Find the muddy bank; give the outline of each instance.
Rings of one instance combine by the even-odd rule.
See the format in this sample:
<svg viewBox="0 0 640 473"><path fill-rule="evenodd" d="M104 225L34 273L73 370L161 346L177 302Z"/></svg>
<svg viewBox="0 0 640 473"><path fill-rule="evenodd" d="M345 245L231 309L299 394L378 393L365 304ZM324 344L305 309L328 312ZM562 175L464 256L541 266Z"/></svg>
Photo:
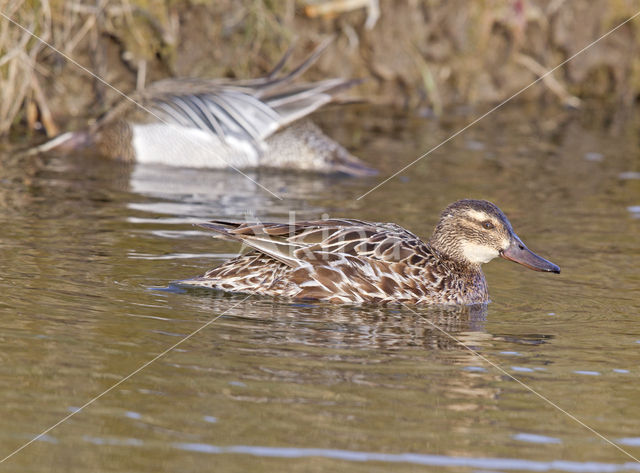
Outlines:
<svg viewBox="0 0 640 473"><path fill-rule="evenodd" d="M380 0L359 2L363 5L341 10L342 1L284 1L250 0L157 2L144 0L94 2L87 4L49 0L37 2L0 0L2 11L117 88L127 93L152 81L169 76L226 77L256 77L269 71L291 44L297 45L292 61L300 60L328 35L335 35L335 41L305 77L311 79L339 76L368 79L352 93L377 104L391 104L437 114L451 106L498 102L507 98L640 10L640 2L606 1L579 2L506 0L477 2L455 1ZM0 21L0 133L43 125L50 135L75 120L81 124L109 109L119 96L105 84L28 35L3 17ZM593 97L616 103L632 103L640 92L637 21L632 20L519 96L521 100L541 100L579 107L582 99Z"/></svg>

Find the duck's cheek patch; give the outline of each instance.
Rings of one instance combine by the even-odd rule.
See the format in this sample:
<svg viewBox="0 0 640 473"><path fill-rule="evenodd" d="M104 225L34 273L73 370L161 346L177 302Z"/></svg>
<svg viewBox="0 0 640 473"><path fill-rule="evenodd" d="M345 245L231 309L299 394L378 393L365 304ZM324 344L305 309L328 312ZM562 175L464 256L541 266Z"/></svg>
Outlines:
<svg viewBox="0 0 640 473"><path fill-rule="evenodd" d="M463 253L465 258L470 262L476 264L487 263L498 256L499 256L499 252L495 249L487 246L474 244L474 243L465 242L462 246Z"/></svg>

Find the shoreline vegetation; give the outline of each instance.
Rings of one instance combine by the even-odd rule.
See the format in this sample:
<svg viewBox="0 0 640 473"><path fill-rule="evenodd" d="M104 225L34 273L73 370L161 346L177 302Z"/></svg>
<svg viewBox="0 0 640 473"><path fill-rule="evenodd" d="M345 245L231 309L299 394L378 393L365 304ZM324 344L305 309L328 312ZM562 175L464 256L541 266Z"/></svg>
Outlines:
<svg viewBox="0 0 640 473"><path fill-rule="evenodd" d="M304 76L310 80L332 77L361 78L366 80L350 93L371 103L420 110L421 114L438 116L454 105L494 104L505 100L640 10L640 0L573 2L561 0L426 1L410 0L220 0L213 2L201 0L99 0L91 2L55 0L0 0L0 55L0 135L42 133L52 136L72 124L82 126L109 110L121 97L117 92L60 55L6 18L13 20L126 94L166 77L251 78L267 74L293 44L292 64L306 56L321 40L334 35L333 43ZM541 101L579 109L584 99L596 99L615 104L632 105L640 93L639 16L518 96L518 100Z"/></svg>

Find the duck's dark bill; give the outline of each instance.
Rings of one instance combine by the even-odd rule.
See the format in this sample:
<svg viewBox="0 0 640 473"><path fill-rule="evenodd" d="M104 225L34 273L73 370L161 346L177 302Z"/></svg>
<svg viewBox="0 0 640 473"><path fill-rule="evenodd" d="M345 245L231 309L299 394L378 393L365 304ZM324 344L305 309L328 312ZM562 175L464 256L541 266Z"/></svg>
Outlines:
<svg viewBox="0 0 640 473"><path fill-rule="evenodd" d="M533 270L557 273L560 273L560 268L556 265L542 258L529 250L525 245L520 242L514 242L510 247L500 253L503 258L510 260L523 265Z"/></svg>
<svg viewBox="0 0 640 473"><path fill-rule="evenodd" d="M349 176L359 177L374 176L380 173L377 169L369 167L365 164L360 162L346 162L344 163L336 163L335 168L337 172L345 174Z"/></svg>

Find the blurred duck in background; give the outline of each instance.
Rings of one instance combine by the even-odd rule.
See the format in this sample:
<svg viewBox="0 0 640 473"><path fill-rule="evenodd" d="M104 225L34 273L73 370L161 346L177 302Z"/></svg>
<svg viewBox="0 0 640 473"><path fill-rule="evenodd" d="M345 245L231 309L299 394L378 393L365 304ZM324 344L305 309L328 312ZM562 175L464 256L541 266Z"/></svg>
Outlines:
<svg viewBox="0 0 640 473"><path fill-rule="evenodd" d="M129 100L124 100L89 129L65 133L30 150L28 154L51 152L70 152L82 149L91 149L108 158L126 162L152 163L175 166L220 169L241 169L262 167L364 176L378 173L326 135L307 116L334 99L335 94L356 84L358 80L335 78L307 83L293 83L295 79L311 66L332 40L327 40L320 44L308 58L287 74L281 73L291 53L291 48L266 77L246 80L216 79L168 79L155 82Z"/></svg>

